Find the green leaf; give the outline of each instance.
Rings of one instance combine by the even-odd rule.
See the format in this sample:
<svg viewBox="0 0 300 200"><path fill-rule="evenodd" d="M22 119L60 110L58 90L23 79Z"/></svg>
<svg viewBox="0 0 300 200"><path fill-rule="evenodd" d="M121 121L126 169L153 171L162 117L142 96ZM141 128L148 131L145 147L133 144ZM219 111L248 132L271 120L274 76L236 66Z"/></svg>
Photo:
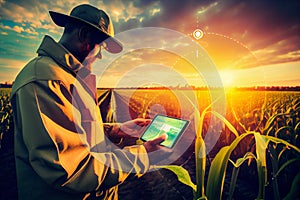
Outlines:
<svg viewBox="0 0 300 200"><path fill-rule="evenodd" d="M210 112L212 113L222 121L224 122L227 127L228 127L231 132L235 134L236 137L240 136L239 135L237 131L231 123L223 116L217 112L213 111Z"/></svg>
<svg viewBox="0 0 300 200"><path fill-rule="evenodd" d="M293 129L289 126L282 126L284 127L279 127L281 128L277 129L274 135L276 137L278 137L278 134L282 131L286 130L290 130Z"/></svg>
<svg viewBox="0 0 300 200"><path fill-rule="evenodd" d="M194 198L198 198L203 197L205 196L204 179L206 167L206 149L204 141L202 137L197 137L195 143L195 153L196 171L196 177L197 185L196 192L193 194L195 195Z"/></svg>
<svg viewBox="0 0 300 200"><path fill-rule="evenodd" d="M284 163L279 169L275 175L276 176L278 176L281 171L285 169L284 168L293 163L297 161L300 161L300 159L298 158L293 158L295 159L291 159Z"/></svg>
<svg viewBox="0 0 300 200"><path fill-rule="evenodd" d="M245 125L241 123L241 122L235 111L234 106L232 104L232 99L231 97L230 104L231 112L233 115L236 121L240 126L241 127L243 128L244 132L247 132Z"/></svg>
<svg viewBox="0 0 300 200"><path fill-rule="evenodd" d="M269 140L275 143L280 143L284 144L289 147L293 149L299 153L300 153L300 149L297 147L282 139L271 136L262 136Z"/></svg>
<svg viewBox="0 0 300 200"><path fill-rule="evenodd" d="M242 158L237 159L236 163L235 161L234 163L230 158L229 161L233 164L234 168L233 169L231 178L229 191L229 195L228 199L232 199L234 191L236 184L237 178L239 171L239 167L247 160L253 158L256 160L256 156L251 152L247 152Z"/></svg>
<svg viewBox="0 0 300 200"><path fill-rule="evenodd" d="M152 167L157 169L162 168L167 169L171 171L177 176L178 180L179 181L189 186L195 191L196 191L196 185L192 182L189 174L187 170L181 166L173 165L168 165L164 166L154 166Z"/></svg>
<svg viewBox="0 0 300 200"><path fill-rule="evenodd" d="M295 177L292 183L290 191L284 199L285 200L291 200L298 199L300 194L299 188L300 182L300 173L298 173Z"/></svg>
<svg viewBox="0 0 300 200"><path fill-rule="evenodd" d="M236 184L237 178L239 173L239 169L241 168L238 168L234 167L232 173L230 184L229 194L229 198L227 198L231 200L233 197L234 192Z"/></svg>
<svg viewBox="0 0 300 200"><path fill-rule="evenodd" d="M248 152L243 156L245 157L239 158L238 158L236 162L233 162L230 158L229 160L233 165L235 168L239 168L244 162L245 161L252 158L256 159L256 157L252 152Z"/></svg>
<svg viewBox="0 0 300 200"><path fill-rule="evenodd" d="M206 198L205 195L204 180L206 165L206 149L204 141L202 137L203 125L205 116L208 112L208 109L221 98L221 96L213 102L203 110L203 111L200 116L200 112L195 105L191 102L191 103L197 112L194 114L198 114L195 117L195 121L199 116L199 123L197 128L195 122L196 137L195 145L195 149L196 175L196 183L197 181L196 189L194 194L194 198L196 199L201 198Z"/></svg>
<svg viewBox="0 0 300 200"><path fill-rule="evenodd" d="M266 123L265 127L263 131L264 134L265 132L267 136L268 135L270 130L271 130L273 123L277 117L284 115L286 115L286 113L279 113L281 114L276 114L270 117Z"/></svg>
<svg viewBox="0 0 300 200"><path fill-rule="evenodd" d="M264 199L265 195L265 188L267 177L266 158L266 151L268 144L269 140L259 133L255 132L254 134L255 138L256 148L256 152L257 160L256 158L257 164L258 175L259 183L259 190L257 199Z"/></svg>
<svg viewBox="0 0 300 200"><path fill-rule="evenodd" d="M278 155L278 159L279 161L281 157L285 151L289 149L286 145L279 153Z"/></svg>
<svg viewBox="0 0 300 200"><path fill-rule="evenodd" d="M297 131L300 127L300 122L298 122L294 128L294 132L297 133Z"/></svg>
<svg viewBox="0 0 300 200"><path fill-rule="evenodd" d="M255 132L249 132L243 134L238 137L232 142L230 146L226 146L221 149L217 154L213 161L212 160L211 166L209 172L206 191L206 196L207 194L208 199L212 199L214 200L221 199L223 188L225 178L226 170L229 159L232 152L236 147L242 139L243 139L247 136L252 134Z"/></svg>
<svg viewBox="0 0 300 200"><path fill-rule="evenodd" d="M213 199L217 200L221 198L225 176L227 165L231 152L230 150L230 146L224 146L218 153L212 162L211 165L209 172L207 185L206 190L206 194L208 198L209 199Z"/></svg>
<svg viewBox="0 0 300 200"><path fill-rule="evenodd" d="M276 145L270 144L269 147L269 151L271 159L272 167L273 173L272 171L273 176L272 180L273 194L274 200L280 200L280 193L278 183L277 177L273 175L278 171L278 161L279 161L277 152L274 146Z"/></svg>
<svg viewBox="0 0 300 200"><path fill-rule="evenodd" d="M208 200L206 196L202 197L201 197L196 200Z"/></svg>
<svg viewBox="0 0 300 200"><path fill-rule="evenodd" d="M256 143L256 149L257 161L262 162L262 166L265 167L266 167L266 151L268 144L269 140L259 133L255 132L254 134Z"/></svg>

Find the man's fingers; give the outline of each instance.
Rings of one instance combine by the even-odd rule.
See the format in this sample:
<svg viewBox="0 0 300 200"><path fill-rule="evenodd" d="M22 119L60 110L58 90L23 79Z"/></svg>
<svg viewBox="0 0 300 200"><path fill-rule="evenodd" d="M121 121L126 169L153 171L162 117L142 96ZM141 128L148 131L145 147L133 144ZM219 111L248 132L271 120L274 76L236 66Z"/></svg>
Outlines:
<svg viewBox="0 0 300 200"><path fill-rule="evenodd" d="M167 135L165 134L164 134L159 137L152 140L150 140L144 143L144 145L146 149L146 150L148 153L151 152L155 151L160 149L161 145L160 147L159 144L167 139Z"/></svg>
<svg viewBox="0 0 300 200"><path fill-rule="evenodd" d="M135 124L139 125L140 126L144 126L148 125L151 121L151 119L148 119L138 118L135 120Z"/></svg>
<svg viewBox="0 0 300 200"><path fill-rule="evenodd" d="M152 140L151 139L151 144L154 145L155 145L159 144L167 139L167 134L164 134L159 137Z"/></svg>

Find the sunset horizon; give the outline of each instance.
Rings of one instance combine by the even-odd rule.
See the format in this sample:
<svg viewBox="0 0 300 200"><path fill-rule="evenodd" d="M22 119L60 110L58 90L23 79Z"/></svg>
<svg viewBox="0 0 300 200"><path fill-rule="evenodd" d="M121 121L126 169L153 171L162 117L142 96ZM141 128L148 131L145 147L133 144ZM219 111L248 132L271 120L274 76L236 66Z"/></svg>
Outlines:
<svg viewBox="0 0 300 200"><path fill-rule="evenodd" d="M226 1L202 2L189 1L183 4L153 1L143 5L140 1L112 3L94 2L94 4L110 13L115 29L116 37L132 30L152 27L180 33L199 45L212 61L218 73L217 75L222 82L224 87L281 86L300 86L300 42L299 31L300 27L296 20L299 15L297 9L300 5L297 1L286 3L282 1L271 2L261 1L241 2L234 0ZM58 27L51 21L48 11L53 10L65 13L69 13L72 8L79 3L86 3L86 1L77 2L73 1L69 3L64 2L58 3L47 1L37 4L33 7L31 1L22 2L4 1L0 3L1 18L0 29L1 46L0 51L0 82L12 83L20 70L32 59L36 56L36 51L44 35L50 35L58 42L63 29ZM106 68L108 76L99 78L98 87L112 87L120 81L129 87L133 86L134 82L146 82L148 77L155 82L157 67L152 68L151 64L163 65L167 68L174 69L191 85L200 86L205 85L200 74L194 74L192 67L179 57L183 55L170 55L167 51L163 57L159 51L142 51L127 54L119 65ZM162 47L167 44L170 48L176 48L181 45L177 40L165 44L166 38L159 38L155 40L150 36L138 38L134 35L130 35L136 44L160 42ZM102 66L108 63L107 59L112 56L103 50L103 59L98 61L94 69L96 74L102 70ZM126 81L122 75L127 74L128 70L138 69L141 65L147 65L143 72L143 78L137 73L131 73L130 80ZM183 84L178 82L165 70L162 76L164 84L169 85ZM204 34L199 38L195 38L193 32L198 29ZM194 50L187 50L183 53L188 54ZM41 16L36 18L32 13ZM131 68L123 67L130 64ZM123 43L124 38L118 38ZM124 48L128 45L125 40Z"/></svg>
<svg viewBox="0 0 300 200"><path fill-rule="evenodd" d="M157 0L0 0L0 162L0 199L118 199L125 200L148 199L156 200L167 199L207 200L224 199L262 200L297 199L300 195L298 187L300 180L300 110L300 0L247 0L189 0L183 1Z"/></svg>

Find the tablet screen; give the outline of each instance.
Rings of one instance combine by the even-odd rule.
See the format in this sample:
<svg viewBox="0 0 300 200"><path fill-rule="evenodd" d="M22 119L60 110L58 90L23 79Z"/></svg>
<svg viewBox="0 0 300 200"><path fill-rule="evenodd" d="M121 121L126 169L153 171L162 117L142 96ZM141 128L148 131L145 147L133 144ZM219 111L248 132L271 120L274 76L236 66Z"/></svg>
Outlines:
<svg viewBox="0 0 300 200"><path fill-rule="evenodd" d="M141 139L145 141L152 140L164 134L167 134L167 139L163 142L160 145L165 146L169 148L172 148L176 142L187 126L189 121L161 115L156 115L155 117L145 131L142 136Z"/></svg>

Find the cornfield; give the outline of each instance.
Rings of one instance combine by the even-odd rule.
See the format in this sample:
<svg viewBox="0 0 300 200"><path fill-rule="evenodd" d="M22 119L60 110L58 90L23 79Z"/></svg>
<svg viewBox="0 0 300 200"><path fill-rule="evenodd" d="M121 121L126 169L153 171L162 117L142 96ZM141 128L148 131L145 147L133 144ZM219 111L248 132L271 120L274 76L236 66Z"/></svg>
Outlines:
<svg viewBox="0 0 300 200"><path fill-rule="evenodd" d="M17 199L17 194L15 164L14 158L13 143L14 133L13 135L14 130L13 121L12 110L10 102L10 89L0 89L0 117L1 121L0 132L0 189L0 199Z"/></svg>
<svg viewBox="0 0 300 200"><path fill-rule="evenodd" d="M300 92L242 91L233 91L226 93L226 111L223 115L211 109L215 102L211 102L209 91L195 90L197 105L190 102L180 102L172 90L164 89L145 89L129 90L98 90L99 102L103 120L109 122L115 121L122 122L136 117L151 118L159 113L181 118L192 118L195 126L188 130L192 132L193 142L188 150L180 160L165 166L153 166L156 168L169 170L175 173L179 182L189 186L193 197L183 195L185 199L292 199L296 199L300 197L298 190L300 182L300 140L299 136L300 128ZM13 145L13 129L12 112L9 100L9 90L0 90L1 106L1 126L0 133L1 169L7 169L8 162L13 162L13 159L7 159L2 155L11 156L9 152ZM214 131L217 126L222 127L219 139L210 152L205 152L208 140L204 142L208 129ZM1 181L6 176L4 171L2 176ZM184 95L186 90L178 91ZM10 190L16 189L14 186Z"/></svg>
<svg viewBox="0 0 300 200"><path fill-rule="evenodd" d="M195 171L184 163L180 165L155 166L155 168L162 168L170 170L176 174L179 181L191 187L193 191L193 199L294 199L299 198L298 188L300 177L300 140L299 136L300 126L300 92L246 91L227 91L226 112L224 116L210 109L214 103L210 99L208 91L196 91L198 105L178 102L178 96L171 90L138 90L129 92L125 90L115 91L113 96L117 105L112 106L114 115L121 121L125 121L131 118L140 117L152 117L156 114L166 114L174 117L189 118L196 111L196 116L192 119L200 123L195 128L195 139L193 155L194 162L187 162L195 167ZM206 144L204 140L209 128L213 131L220 123L223 128L219 140L210 152L206 152ZM128 115L124 110L117 107L122 104L127 104L129 108L129 118L123 117ZM238 180L239 176L243 180Z"/></svg>
<svg viewBox="0 0 300 200"><path fill-rule="evenodd" d="M7 140L5 139L10 140L12 139L10 138L13 134L13 121L12 110L10 102L10 90L8 89L3 89L1 90L0 91L0 117L1 121L0 134L0 148L1 148L3 141L4 140L5 140L5 143L9 143L9 141L6 141Z"/></svg>

